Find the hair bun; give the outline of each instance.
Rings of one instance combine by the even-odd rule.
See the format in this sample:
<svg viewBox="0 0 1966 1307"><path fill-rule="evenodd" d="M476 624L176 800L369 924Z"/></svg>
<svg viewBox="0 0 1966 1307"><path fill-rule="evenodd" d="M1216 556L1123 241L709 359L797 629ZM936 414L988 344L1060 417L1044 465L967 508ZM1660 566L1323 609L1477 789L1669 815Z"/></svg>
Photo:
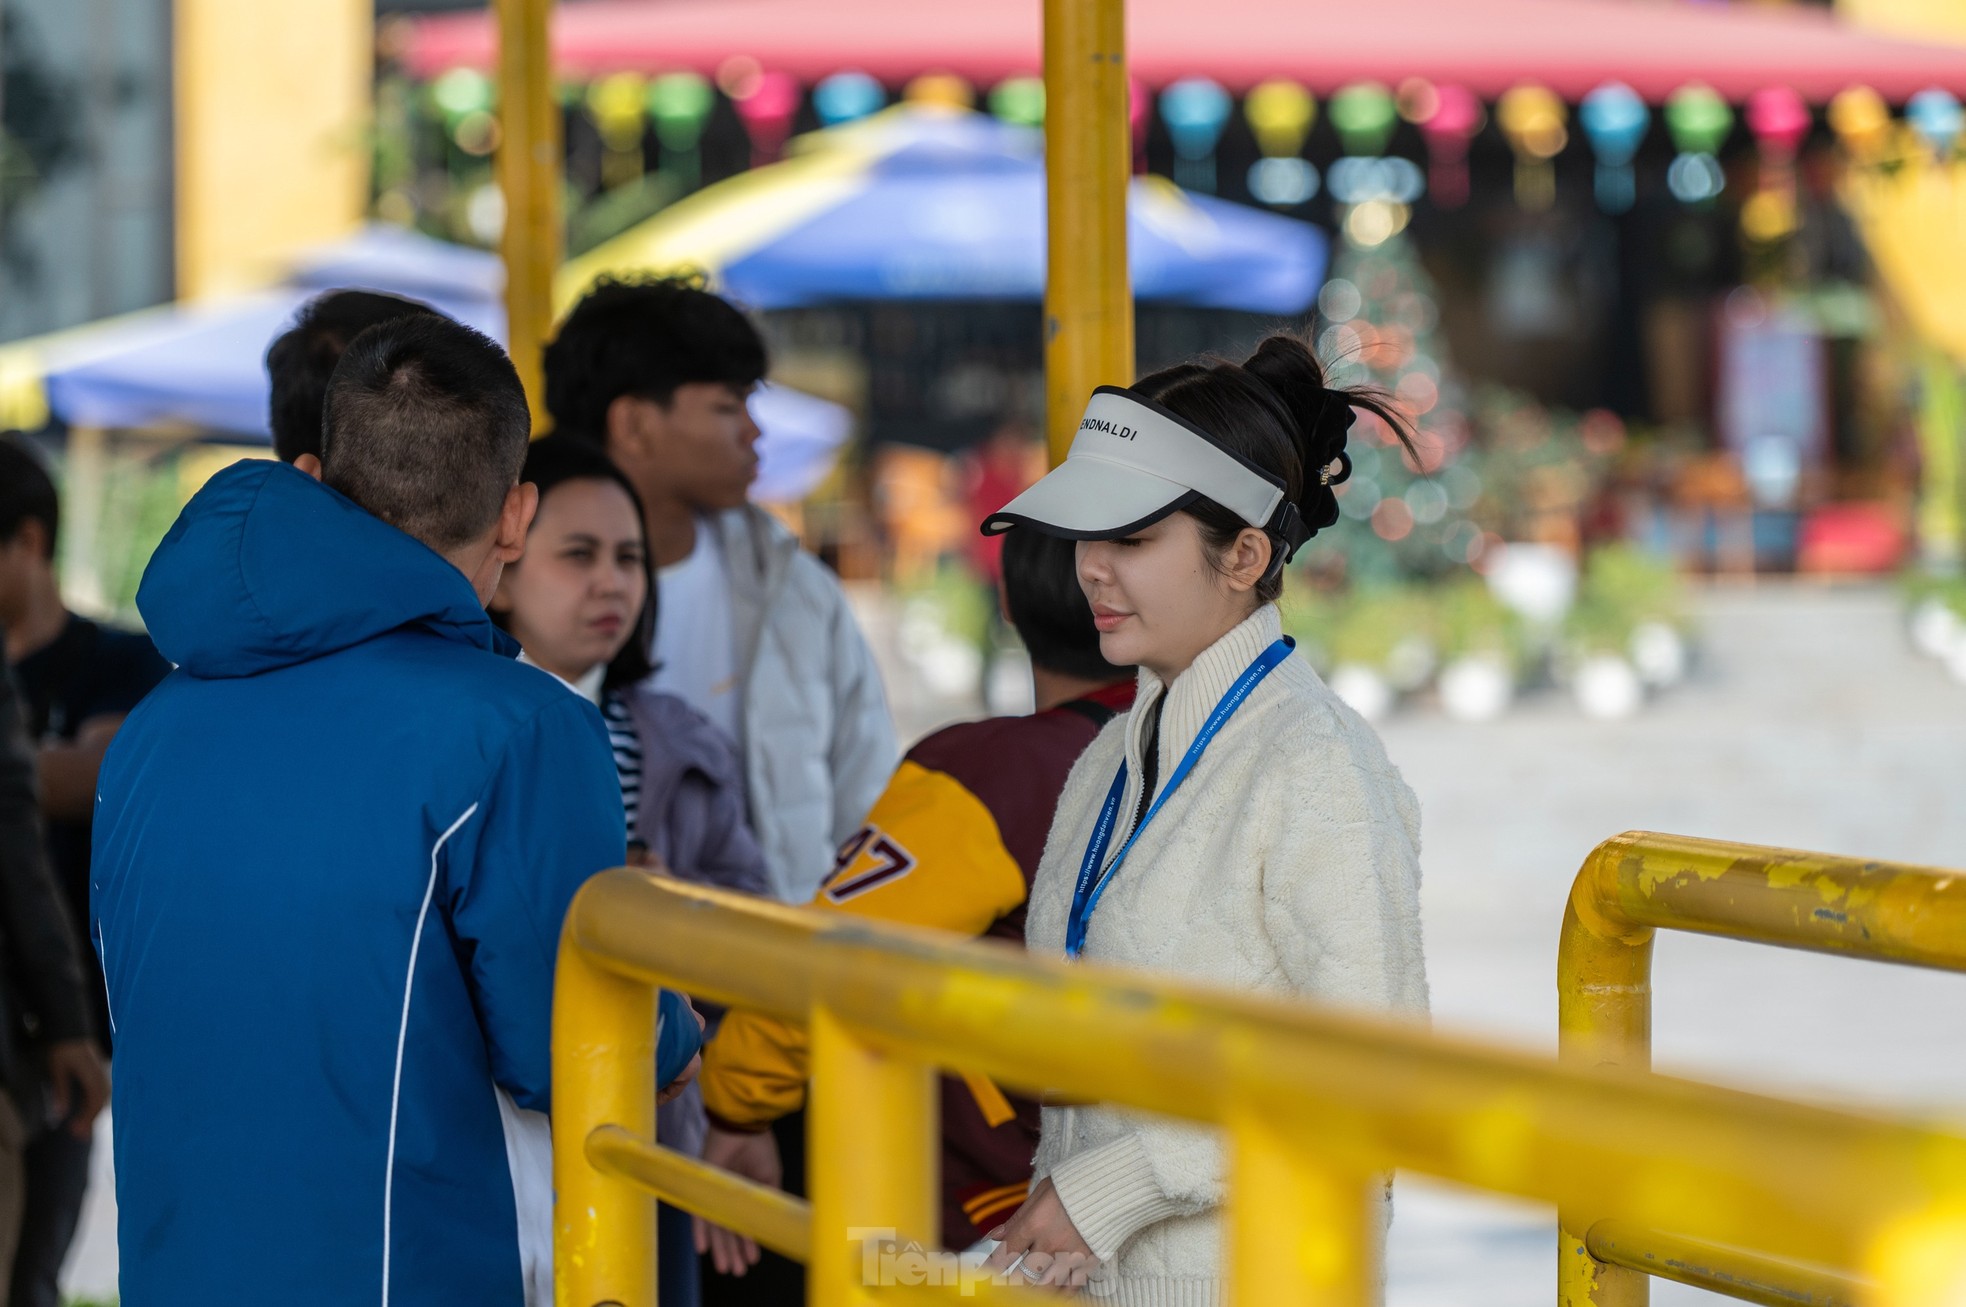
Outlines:
<svg viewBox="0 0 1966 1307"><path fill-rule="evenodd" d="M1242 366L1271 389L1288 410L1300 437L1307 435L1315 428L1324 408L1326 388L1322 370L1308 347L1294 337L1277 333L1264 340Z"/></svg>
<svg viewBox="0 0 1966 1307"><path fill-rule="evenodd" d="M1302 487L1298 500L1300 514L1313 533L1337 522L1338 510L1335 488L1349 477L1352 464L1344 449L1355 415L1348 394L1328 388L1323 371L1307 344L1285 333L1267 337L1242 366L1274 395L1290 418L1293 436L1302 461Z"/></svg>

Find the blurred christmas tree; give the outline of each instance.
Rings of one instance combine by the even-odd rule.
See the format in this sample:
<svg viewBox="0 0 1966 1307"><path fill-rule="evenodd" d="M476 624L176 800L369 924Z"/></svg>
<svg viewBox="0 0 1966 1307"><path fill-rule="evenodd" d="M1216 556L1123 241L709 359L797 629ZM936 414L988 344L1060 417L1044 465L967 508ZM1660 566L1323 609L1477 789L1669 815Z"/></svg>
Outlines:
<svg viewBox="0 0 1966 1307"><path fill-rule="evenodd" d="M1470 513L1489 539L1553 544L1581 557L1586 521L1627 439L1623 421L1603 409L1580 413L1546 407L1530 396L1493 385L1480 388L1473 404L1478 441L1457 463L1477 478L1480 494Z"/></svg>
<svg viewBox="0 0 1966 1307"><path fill-rule="evenodd" d="M1319 298L1318 352L1334 385L1380 390L1410 417L1416 429L1417 463L1380 419L1362 412L1352 434L1353 474L1340 493L1341 522L1315 539L1302 555L1313 572L1361 586L1464 570L1482 552L1486 533L1473 517L1483 486L1466 456L1471 432L1465 397L1448 358L1431 281L1404 231L1406 207L1383 194L1351 205L1341 225L1341 242L1331 276Z"/></svg>
<svg viewBox="0 0 1966 1307"><path fill-rule="evenodd" d="M1531 398L1492 388L1473 404L1449 358L1434 287L1407 232L1412 207L1428 189L1427 177L1413 161L1387 155L1396 115L1395 97L1382 86L1361 82L1334 94L1328 113L1346 152L1329 170L1326 188L1337 203L1338 251L1318 303L1317 351L1334 386L1371 388L1392 401L1414 426L1414 453L1376 416L1361 413L1349 446L1355 468L1340 492L1341 522L1312 542L1302 557L1314 577L1328 583L1370 587L1463 574L1500 541L1537 541L1579 551L1585 515L1624 436L1623 424L1607 413L1577 415L1548 409ZM1418 123L1443 107L1436 96L1431 108L1401 99L1396 110Z"/></svg>

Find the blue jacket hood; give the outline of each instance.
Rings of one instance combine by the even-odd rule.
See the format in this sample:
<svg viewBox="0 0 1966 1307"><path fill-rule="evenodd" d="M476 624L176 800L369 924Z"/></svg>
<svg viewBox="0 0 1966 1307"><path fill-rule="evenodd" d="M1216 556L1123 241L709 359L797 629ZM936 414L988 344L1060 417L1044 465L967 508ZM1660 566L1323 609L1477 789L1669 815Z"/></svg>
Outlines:
<svg viewBox="0 0 1966 1307"><path fill-rule="evenodd" d="M518 647L492 624L469 581L452 564L418 540L373 516L339 493L286 464L248 459L218 472L188 503L148 564L135 602L159 651L194 677L209 679L249 676L323 657L408 625L421 626L440 636L510 656Z"/></svg>

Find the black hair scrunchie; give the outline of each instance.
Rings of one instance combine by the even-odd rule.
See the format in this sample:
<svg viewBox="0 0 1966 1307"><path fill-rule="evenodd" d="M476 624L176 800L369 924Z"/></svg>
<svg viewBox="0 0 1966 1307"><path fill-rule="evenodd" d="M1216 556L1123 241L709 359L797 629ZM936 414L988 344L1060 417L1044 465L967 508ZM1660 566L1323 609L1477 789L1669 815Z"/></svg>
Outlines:
<svg viewBox="0 0 1966 1307"><path fill-rule="evenodd" d="M1337 523L1340 514L1335 488L1350 479L1354 464L1346 448L1350 429L1358 418L1347 393L1326 388L1318 418L1311 433L1313 447L1320 452L1314 472L1318 482L1315 487L1307 485L1302 517L1311 534ZM1328 473L1335 463L1337 469Z"/></svg>

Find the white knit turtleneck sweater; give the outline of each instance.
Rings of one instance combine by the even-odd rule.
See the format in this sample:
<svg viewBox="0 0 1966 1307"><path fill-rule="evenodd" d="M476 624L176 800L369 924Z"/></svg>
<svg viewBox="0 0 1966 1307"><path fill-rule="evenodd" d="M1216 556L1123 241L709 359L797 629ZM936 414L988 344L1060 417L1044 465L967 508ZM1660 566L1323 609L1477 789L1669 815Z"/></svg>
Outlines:
<svg viewBox="0 0 1966 1307"><path fill-rule="evenodd" d="M1305 660L1294 655L1272 670L1214 739L1191 775L1147 828L1100 900L1086 937L1085 959L1188 975L1239 990L1296 996L1319 1003L1422 1014L1428 1005L1419 916L1418 805L1369 726L1329 690ZM1122 1307L1211 1307L1220 1301L1222 1154L1215 1130L1103 1106L1046 1108L1035 1170L1051 1179L1080 1234L1110 1269L1101 1300ZM1123 754L1130 778L1107 857L1123 843L1139 801L1142 753L1153 706L1164 692L1156 774L1165 781L1233 681L1281 634L1277 608L1266 604L1209 648L1168 687L1143 668L1134 711L1108 725L1076 764L1065 787L1030 898L1026 940L1035 954L1060 954L1081 859Z"/></svg>

